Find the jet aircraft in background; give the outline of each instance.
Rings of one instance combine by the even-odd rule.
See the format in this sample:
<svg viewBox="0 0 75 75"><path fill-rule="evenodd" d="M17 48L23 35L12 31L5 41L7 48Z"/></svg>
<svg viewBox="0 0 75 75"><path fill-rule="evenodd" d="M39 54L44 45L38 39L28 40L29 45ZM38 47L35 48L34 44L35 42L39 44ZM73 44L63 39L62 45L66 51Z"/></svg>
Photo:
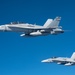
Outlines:
<svg viewBox="0 0 75 75"><path fill-rule="evenodd" d="M54 62L55 63L68 66L75 65L75 52L74 52L71 57L72 58L62 57L54 57L47 59L41 61L41 62L48 63Z"/></svg>
<svg viewBox="0 0 75 75"><path fill-rule="evenodd" d="M48 19L43 26L32 24L24 23L16 22L12 22L9 24L1 25L0 27L0 31L7 32L20 32L23 34L19 35L23 37L28 37L39 36L53 34L54 35L62 33L64 33L64 29L63 31L61 26L58 26L61 19L61 17L57 17L53 20L54 19Z"/></svg>

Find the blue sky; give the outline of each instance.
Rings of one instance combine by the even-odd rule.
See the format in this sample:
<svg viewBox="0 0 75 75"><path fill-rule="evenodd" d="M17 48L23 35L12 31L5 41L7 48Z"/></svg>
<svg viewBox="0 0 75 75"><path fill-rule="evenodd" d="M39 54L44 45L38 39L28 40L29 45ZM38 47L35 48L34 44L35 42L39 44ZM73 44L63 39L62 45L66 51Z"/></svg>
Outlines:
<svg viewBox="0 0 75 75"><path fill-rule="evenodd" d="M41 60L54 56L57 56L70 57L71 55L75 50L75 1L73 0L43 0L45 1L41 0L1 0L0 3L0 25L12 22L13 21L21 21L34 24L35 23L41 25L43 25L48 18L55 18L57 16L61 16L62 18L60 24L63 28L65 30L73 30L69 32L66 32L63 34L53 36L53 35L37 37L33 38L24 38L19 36L20 34L21 33L9 32L0 32L0 75L61 75L74 75L75 73L75 66L67 67L68 66L58 65L53 63L51 64L41 63Z"/></svg>

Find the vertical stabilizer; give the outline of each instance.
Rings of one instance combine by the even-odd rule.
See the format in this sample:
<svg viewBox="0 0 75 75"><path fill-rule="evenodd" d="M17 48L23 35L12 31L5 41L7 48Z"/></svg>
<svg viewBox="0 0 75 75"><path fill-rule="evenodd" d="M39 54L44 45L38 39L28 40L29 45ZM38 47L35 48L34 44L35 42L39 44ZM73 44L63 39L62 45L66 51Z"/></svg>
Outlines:
<svg viewBox="0 0 75 75"><path fill-rule="evenodd" d="M49 19L45 22L44 27L47 27L52 23L53 19Z"/></svg>
<svg viewBox="0 0 75 75"><path fill-rule="evenodd" d="M74 51L71 57L73 59L75 59L75 53Z"/></svg>
<svg viewBox="0 0 75 75"><path fill-rule="evenodd" d="M61 18L62 17L56 17L51 23L47 25L47 28L57 28L60 22Z"/></svg>

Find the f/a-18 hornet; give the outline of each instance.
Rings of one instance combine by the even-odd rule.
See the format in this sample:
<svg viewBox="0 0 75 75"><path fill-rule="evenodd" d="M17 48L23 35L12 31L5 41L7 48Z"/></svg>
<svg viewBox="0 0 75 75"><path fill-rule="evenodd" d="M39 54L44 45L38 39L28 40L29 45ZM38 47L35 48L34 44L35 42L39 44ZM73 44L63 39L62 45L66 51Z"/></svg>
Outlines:
<svg viewBox="0 0 75 75"><path fill-rule="evenodd" d="M61 17L57 17L53 20L54 19L48 19L44 25L42 26L37 25L33 24L24 23L16 22L12 22L9 24L1 25L0 27L0 31L11 32L21 32L23 33L19 36L26 37L39 36L52 34L56 35L57 34L64 33L64 29L63 31L61 26L58 26L61 19Z"/></svg>
<svg viewBox="0 0 75 75"><path fill-rule="evenodd" d="M42 62L49 63L53 62L59 64L68 66L73 65L75 65L75 52L74 52L71 57L72 58L62 57L54 57L44 60L40 61Z"/></svg>

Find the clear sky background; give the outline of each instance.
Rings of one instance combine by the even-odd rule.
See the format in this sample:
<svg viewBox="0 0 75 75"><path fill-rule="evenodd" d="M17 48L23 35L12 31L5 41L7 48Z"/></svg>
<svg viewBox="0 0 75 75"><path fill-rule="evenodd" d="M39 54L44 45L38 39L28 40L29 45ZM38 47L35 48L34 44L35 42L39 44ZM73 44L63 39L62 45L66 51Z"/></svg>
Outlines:
<svg viewBox="0 0 75 75"><path fill-rule="evenodd" d="M75 66L68 66L58 65L53 63L49 64L45 63L41 63L41 60L55 56L70 57L71 55L75 50L75 0L0 0L0 25L12 22L13 21L22 21L28 23L33 23L31 24L37 23L35 24L43 25L48 18L53 18L53 19L57 16L61 16L62 18L60 24L63 28L65 30L73 30L69 32L65 32L64 34L56 35L43 36L39 37L31 38L24 38L19 36L20 34L21 33L9 32L0 32L0 75L75 75Z"/></svg>

